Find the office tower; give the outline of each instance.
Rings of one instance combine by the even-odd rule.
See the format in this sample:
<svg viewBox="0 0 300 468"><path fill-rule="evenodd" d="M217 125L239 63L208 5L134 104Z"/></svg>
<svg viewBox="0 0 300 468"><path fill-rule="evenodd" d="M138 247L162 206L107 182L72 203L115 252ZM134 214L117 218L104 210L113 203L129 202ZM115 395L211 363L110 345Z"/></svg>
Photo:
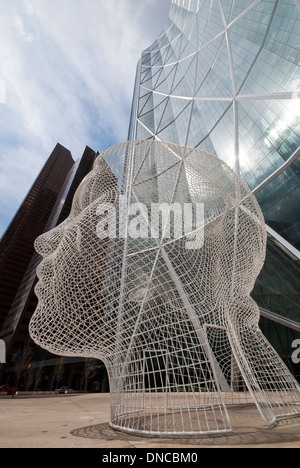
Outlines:
<svg viewBox="0 0 300 468"><path fill-rule="evenodd" d="M29 321L37 305L37 299L34 292L34 287L36 283L36 269L40 261L40 256L34 251L34 241L38 236L59 224L68 216L71 209L74 194L82 180L91 169L98 153L87 147L82 156L74 163L70 151L58 144L46 164L41 173L8 229L4 235L0 245L3 260L1 266L1 285L3 297L8 299L2 302L2 326L0 332L0 339L6 342L6 373L13 373L12 367L20 349L24 349L25 344L29 337L28 327ZM55 358L54 362L49 362L49 372L53 372ZM69 373L73 373L73 369L69 369ZM44 367L48 364L44 362ZM49 360L50 356L45 357Z"/></svg>
<svg viewBox="0 0 300 468"><path fill-rule="evenodd" d="M260 306L262 316L261 327L274 346L294 373L300 375L299 367L290 359L294 340L300 337L300 212L299 208L300 192L300 82L299 61L300 25L299 2L291 0L245 0L241 1L225 0L173 0L168 21L160 37L143 53L138 65L129 133L129 139L155 139L193 147L209 152L227 163L245 181L256 196L264 214L269 238L266 263L253 292L253 297Z"/></svg>
<svg viewBox="0 0 300 468"><path fill-rule="evenodd" d="M74 163L70 152L60 145L57 145L42 170L3 236L0 245L0 282L1 286L0 299L0 330L6 318L31 259L34 253L34 241L38 235L45 230L49 217L58 197L67 175Z"/></svg>

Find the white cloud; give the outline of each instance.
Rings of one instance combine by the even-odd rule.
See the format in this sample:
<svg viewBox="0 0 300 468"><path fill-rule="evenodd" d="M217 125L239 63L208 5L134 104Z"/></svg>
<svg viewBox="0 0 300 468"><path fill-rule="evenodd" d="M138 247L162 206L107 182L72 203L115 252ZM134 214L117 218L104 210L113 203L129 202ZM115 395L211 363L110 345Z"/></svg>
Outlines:
<svg viewBox="0 0 300 468"><path fill-rule="evenodd" d="M136 65L142 51L154 41L165 23L171 0L0 0L0 80L6 92L6 104L0 104L0 224L3 209L7 219L9 206L12 216L57 142L70 149L75 159L80 155L87 144L99 152L109 145L127 138L130 110ZM0 225L0 236L4 228Z"/></svg>
<svg viewBox="0 0 300 468"><path fill-rule="evenodd" d="M32 42L34 39L34 35L31 33L26 32L26 31L23 24L22 18L20 15L16 15L14 19L14 23L17 29L26 42Z"/></svg>
<svg viewBox="0 0 300 468"><path fill-rule="evenodd" d="M2 79L0 79L0 104L5 104L6 100L6 84L4 80Z"/></svg>

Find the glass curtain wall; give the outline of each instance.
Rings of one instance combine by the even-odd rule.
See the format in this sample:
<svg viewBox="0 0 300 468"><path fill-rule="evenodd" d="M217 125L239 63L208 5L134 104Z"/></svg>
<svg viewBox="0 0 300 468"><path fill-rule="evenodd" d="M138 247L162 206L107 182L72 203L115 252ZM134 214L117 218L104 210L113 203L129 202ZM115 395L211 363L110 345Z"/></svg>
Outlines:
<svg viewBox="0 0 300 468"><path fill-rule="evenodd" d="M293 0L173 0L168 21L161 35L142 55L138 65L129 133L129 139L156 139L201 149L217 156L235 170L255 193L265 216L269 238L266 264L253 293L255 299L261 307L300 324L300 212L299 208L300 192L300 24L299 1Z"/></svg>

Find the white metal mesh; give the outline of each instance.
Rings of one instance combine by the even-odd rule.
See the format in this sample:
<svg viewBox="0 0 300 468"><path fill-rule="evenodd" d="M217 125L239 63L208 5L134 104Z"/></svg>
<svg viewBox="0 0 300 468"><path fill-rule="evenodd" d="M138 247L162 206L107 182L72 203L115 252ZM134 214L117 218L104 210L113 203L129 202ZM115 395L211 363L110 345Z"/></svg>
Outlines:
<svg viewBox="0 0 300 468"><path fill-rule="evenodd" d="M64 223L36 240L36 249L44 258L38 269L39 282L36 288L39 304L30 323L30 335L37 344L58 355L92 357L103 360L109 372L111 395L111 423L113 427L142 434L164 435L224 433L232 429L227 407L229 403L247 402L251 394L266 423L272 426L277 417L297 414L300 394L298 384L259 330L259 308L249 296L265 260L266 236L264 220L256 199L248 188L226 164L213 156L198 150L156 141L135 141L121 144L107 150L99 156L92 171L83 181L75 195L70 216ZM198 203L204 206L204 223L189 237L185 231L178 239L173 234L178 231L178 218L162 219L149 216L154 204L193 206ZM127 235L134 223L136 228L135 233L148 231L148 238ZM196 238L200 244L192 249L186 247ZM134 217L130 208L135 203L139 208ZM111 238L103 238L103 225ZM167 221L171 235L167 235Z"/></svg>

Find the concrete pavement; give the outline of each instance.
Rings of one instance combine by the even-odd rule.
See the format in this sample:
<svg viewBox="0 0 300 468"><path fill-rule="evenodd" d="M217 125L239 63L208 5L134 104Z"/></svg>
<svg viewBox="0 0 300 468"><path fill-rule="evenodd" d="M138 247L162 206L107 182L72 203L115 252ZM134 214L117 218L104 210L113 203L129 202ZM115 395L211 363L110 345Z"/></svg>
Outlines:
<svg viewBox="0 0 300 468"><path fill-rule="evenodd" d="M300 448L300 418L280 422L275 428L270 429L265 426L255 406L247 405L240 407L232 407L229 411L235 431L232 435L213 437L177 439L164 439L140 437L115 431L109 427L110 409L110 394L76 394L72 395L18 396L14 398L0 395L0 448L106 448L133 449L137 448L150 449L162 449L166 448L175 449L187 448L192 450L199 448Z"/></svg>

